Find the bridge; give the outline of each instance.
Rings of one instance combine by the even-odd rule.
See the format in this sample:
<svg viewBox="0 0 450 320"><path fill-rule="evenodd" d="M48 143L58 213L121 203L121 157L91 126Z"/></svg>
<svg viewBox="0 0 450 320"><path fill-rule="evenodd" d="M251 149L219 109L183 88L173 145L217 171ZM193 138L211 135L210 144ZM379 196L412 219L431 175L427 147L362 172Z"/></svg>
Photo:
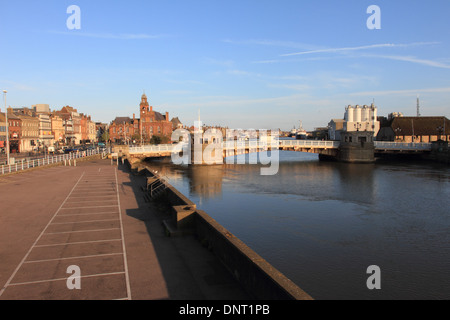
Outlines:
<svg viewBox="0 0 450 320"><path fill-rule="evenodd" d="M227 141L216 144L213 148L222 149L222 157L251 153L272 150L291 151L313 153L328 157L337 157L341 148L344 143L340 141L299 140L279 140L268 144L262 143L262 144L257 141ZM129 146L125 153L131 158L138 158L169 157L173 154L177 154L181 152L182 148L188 146L187 144L168 144L162 145ZM431 152L432 147L432 143L411 143L395 142L373 141L373 154L380 154L413 153L424 153Z"/></svg>

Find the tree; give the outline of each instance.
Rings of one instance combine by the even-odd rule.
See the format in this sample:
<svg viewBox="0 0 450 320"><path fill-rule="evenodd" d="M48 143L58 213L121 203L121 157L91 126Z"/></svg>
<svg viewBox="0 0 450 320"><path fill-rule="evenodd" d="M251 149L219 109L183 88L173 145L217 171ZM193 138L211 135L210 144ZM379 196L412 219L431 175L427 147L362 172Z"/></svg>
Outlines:
<svg viewBox="0 0 450 320"><path fill-rule="evenodd" d="M105 142L109 141L109 131L107 130L105 130L102 135L101 138L102 141Z"/></svg>
<svg viewBox="0 0 450 320"><path fill-rule="evenodd" d="M170 142L170 138L166 136L162 135L153 135L151 139L150 140L150 144L168 144Z"/></svg>
<svg viewBox="0 0 450 320"><path fill-rule="evenodd" d="M150 140L150 144L156 144L154 145L161 144L162 140L160 136L154 135L153 135Z"/></svg>

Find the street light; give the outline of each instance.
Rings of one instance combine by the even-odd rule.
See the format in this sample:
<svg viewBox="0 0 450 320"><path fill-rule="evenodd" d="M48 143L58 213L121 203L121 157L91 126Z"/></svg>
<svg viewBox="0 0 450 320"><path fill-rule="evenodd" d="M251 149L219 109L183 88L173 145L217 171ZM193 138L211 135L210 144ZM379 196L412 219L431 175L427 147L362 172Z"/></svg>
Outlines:
<svg viewBox="0 0 450 320"><path fill-rule="evenodd" d="M7 165L11 164L10 163L9 152L9 128L7 114L6 99L6 95L7 91L5 90L3 90L4 96L5 113L6 129L6 147L7 161Z"/></svg>

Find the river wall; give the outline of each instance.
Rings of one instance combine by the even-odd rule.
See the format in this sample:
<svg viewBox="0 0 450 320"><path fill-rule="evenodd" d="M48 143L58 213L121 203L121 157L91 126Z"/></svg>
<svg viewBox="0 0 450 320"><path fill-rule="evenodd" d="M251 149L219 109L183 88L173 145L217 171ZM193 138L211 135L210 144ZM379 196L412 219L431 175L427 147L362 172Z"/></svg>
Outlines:
<svg viewBox="0 0 450 320"><path fill-rule="evenodd" d="M249 295L259 300L313 300L310 296L289 279L270 264L205 212L196 208L193 202L168 183L166 183L167 187L162 198L171 208L168 213L168 218L164 223L166 233L170 236L192 234L199 240L199 244L213 252L234 277L239 282ZM146 175L148 179L153 180L158 177L144 166L138 162L131 163L126 161L134 172Z"/></svg>

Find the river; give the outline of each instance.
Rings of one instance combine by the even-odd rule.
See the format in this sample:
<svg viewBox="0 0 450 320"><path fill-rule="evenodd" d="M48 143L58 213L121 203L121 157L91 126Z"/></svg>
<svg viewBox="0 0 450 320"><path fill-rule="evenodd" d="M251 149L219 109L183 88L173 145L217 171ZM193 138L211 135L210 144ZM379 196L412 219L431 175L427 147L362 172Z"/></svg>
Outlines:
<svg viewBox="0 0 450 320"><path fill-rule="evenodd" d="M202 166L175 166L168 160L150 162L150 166L169 178L171 184L295 283L315 299L450 299L450 167L427 162L377 162L373 164L351 164L319 161L316 154L281 151L278 174L271 176L260 175L261 165L245 164ZM381 289L368 290L367 281L371 274L367 274L367 268L373 265L379 266Z"/></svg>

